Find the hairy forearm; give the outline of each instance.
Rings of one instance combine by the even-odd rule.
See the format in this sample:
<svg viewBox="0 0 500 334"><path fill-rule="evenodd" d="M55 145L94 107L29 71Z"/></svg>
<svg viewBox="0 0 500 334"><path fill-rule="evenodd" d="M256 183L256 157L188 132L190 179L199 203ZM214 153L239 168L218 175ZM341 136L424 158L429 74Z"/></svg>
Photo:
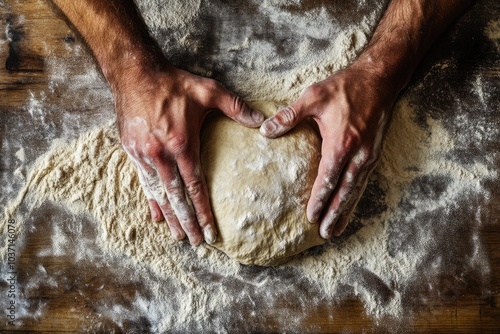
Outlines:
<svg viewBox="0 0 500 334"><path fill-rule="evenodd" d="M377 74L384 78L391 80L395 95L400 92L408 83L415 68L432 44L444 30L472 4L474 0L394 0L391 1L370 42L355 64L361 64L361 66L368 67Z"/></svg>
<svg viewBox="0 0 500 334"><path fill-rule="evenodd" d="M133 1L133 0L51 0L63 13L85 40L91 49L105 76L113 88L127 78L123 78L124 70L131 70L138 69L148 66L158 66L164 62L160 61L162 54L156 43L150 36L146 26Z"/></svg>

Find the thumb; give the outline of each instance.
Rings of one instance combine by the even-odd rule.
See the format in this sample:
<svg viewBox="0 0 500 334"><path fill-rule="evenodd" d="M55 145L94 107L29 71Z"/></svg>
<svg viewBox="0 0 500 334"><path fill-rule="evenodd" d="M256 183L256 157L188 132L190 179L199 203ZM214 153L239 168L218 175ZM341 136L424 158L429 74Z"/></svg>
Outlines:
<svg viewBox="0 0 500 334"><path fill-rule="evenodd" d="M223 88L218 92L217 108L221 111L226 115L242 125L249 127L259 127L265 119L264 115L260 112L252 108L241 98Z"/></svg>
<svg viewBox="0 0 500 334"><path fill-rule="evenodd" d="M301 121L305 118L302 114L298 112L299 109L294 105L296 104L292 104L286 107L285 107L280 110L273 116L268 119L262 124L260 128L260 132L265 136L269 138L275 138L280 136L284 134L290 130L294 127Z"/></svg>

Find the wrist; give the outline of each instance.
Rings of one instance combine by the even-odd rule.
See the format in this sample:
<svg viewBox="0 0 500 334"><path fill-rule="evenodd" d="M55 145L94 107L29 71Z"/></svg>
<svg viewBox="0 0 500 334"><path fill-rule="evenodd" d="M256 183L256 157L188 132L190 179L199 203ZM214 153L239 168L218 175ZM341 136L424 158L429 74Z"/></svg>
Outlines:
<svg viewBox="0 0 500 334"><path fill-rule="evenodd" d="M408 83L411 73L405 70L400 70L400 66L392 61L379 56L374 56L368 53L364 53L355 61L349 66L349 70L357 72L360 79L370 83L380 94L390 99L395 99L401 91Z"/></svg>
<svg viewBox="0 0 500 334"><path fill-rule="evenodd" d="M139 72L143 69L165 63L164 57L160 48L150 34L133 0L109 0L105 1L95 0L84 0L80 1L66 0L52 0L78 30L92 51L106 79L113 89L125 80L124 76L129 76L129 72Z"/></svg>
<svg viewBox="0 0 500 334"><path fill-rule="evenodd" d="M122 65L112 71L113 75L112 79L108 79L115 101L115 110L119 119L121 120L143 114L153 114L163 107L161 101L172 95L179 86L179 79L178 70L173 66L168 63L164 57L152 58L131 57L126 64Z"/></svg>
<svg viewBox="0 0 500 334"><path fill-rule="evenodd" d="M155 44L134 42L127 42L122 40L114 47L107 50L100 56L96 51L96 57L100 66L104 76L110 85L114 93L131 85L139 84L140 78L147 76L165 69L170 66L159 49L158 51L154 45Z"/></svg>

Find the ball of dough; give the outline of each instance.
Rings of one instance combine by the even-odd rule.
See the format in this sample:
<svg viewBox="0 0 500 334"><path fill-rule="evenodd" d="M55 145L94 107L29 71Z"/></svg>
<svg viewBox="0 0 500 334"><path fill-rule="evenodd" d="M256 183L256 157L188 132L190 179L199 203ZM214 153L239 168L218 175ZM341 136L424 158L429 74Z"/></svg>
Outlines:
<svg viewBox="0 0 500 334"><path fill-rule="evenodd" d="M317 171L319 162L321 141L311 124L301 124L282 137L275 139L268 139L261 135L257 129L247 128L226 117L217 116L207 120L202 132L202 166L208 185L212 209L218 230L218 239L214 246L241 263L266 266L281 264L290 257L307 249L325 242L319 235L319 225L308 223L306 216L306 206ZM251 105L268 116L277 110L277 105L269 102L261 102Z"/></svg>

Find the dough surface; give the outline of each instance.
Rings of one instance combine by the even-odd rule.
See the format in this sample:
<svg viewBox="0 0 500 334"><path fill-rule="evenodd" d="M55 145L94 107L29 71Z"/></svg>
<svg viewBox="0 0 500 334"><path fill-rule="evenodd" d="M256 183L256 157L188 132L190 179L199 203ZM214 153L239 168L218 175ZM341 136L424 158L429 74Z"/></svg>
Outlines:
<svg viewBox="0 0 500 334"><path fill-rule="evenodd" d="M262 136L257 129L250 129L240 125L227 117L217 116L207 122L202 132L202 165L209 189L211 204L218 229L218 239L214 246L241 263L266 266L280 264L290 257L307 249L325 242L319 235L319 224L309 224L306 217L306 206L319 164L321 143L318 135L310 124L302 124L282 137L275 139L268 139ZM278 106L270 102L255 102L252 106L268 116L274 113Z"/></svg>

